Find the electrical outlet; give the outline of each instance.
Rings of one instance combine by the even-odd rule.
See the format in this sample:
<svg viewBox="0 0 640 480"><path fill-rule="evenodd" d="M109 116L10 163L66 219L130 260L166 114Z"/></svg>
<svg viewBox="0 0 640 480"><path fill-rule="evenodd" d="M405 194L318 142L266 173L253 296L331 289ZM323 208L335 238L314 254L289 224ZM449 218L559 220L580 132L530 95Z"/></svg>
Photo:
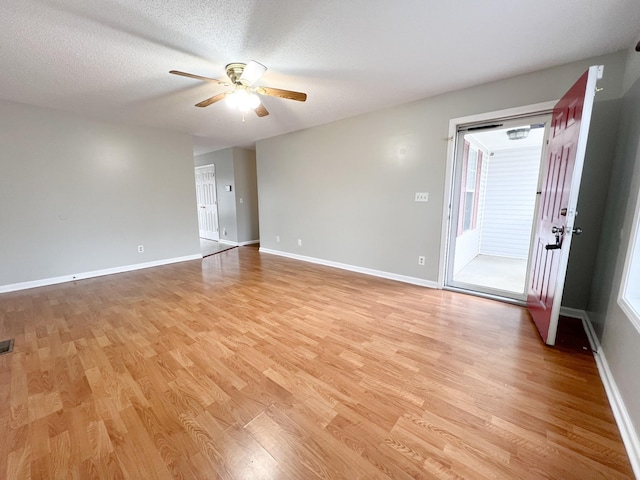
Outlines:
<svg viewBox="0 0 640 480"><path fill-rule="evenodd" d="M428 192L416 192L415 195L415 202L428 202L428 198L429 196Z"/></svg>
<svg viewBox="0 0 640 480"><path fill-rule="evenodd" d="M425 265L425 256L419 256L418 259L418 265L423 266Z"/></svg>
<svg viewBox="0 0 640 480"><path fill-rule="evenodd" d="M227 236L227 232L226 228L223 228L223 235L226 236Z"/></svg>
<svg viewBox="0 0 640 480"><path fill-rule="evenodd" d="M280 236L276 236L276 242L279 243L280 241Z"/></svg>
<svg viewBox="0 0 640 480"><path fill-rule="evenodd" d="M138 253L143 253L144 251L144 246L142 245L138 245Z"/></svg>
<svg viewBox="0 0 640 480"><path fill-rule="evenodd" d="M298 246L302 246L302 239L298 239Z"/></svg>

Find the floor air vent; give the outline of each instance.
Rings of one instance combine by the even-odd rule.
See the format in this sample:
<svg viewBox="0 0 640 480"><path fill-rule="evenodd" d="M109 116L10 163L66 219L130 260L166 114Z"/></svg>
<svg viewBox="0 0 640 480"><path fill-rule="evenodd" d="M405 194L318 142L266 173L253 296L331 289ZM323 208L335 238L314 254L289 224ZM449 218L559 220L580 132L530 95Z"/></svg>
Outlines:
<svg viewBox="0 0 640 480"><path fill-rule="evenodd" d="M6 354L12 352L14 344L14 339L9 339L11 340L5 340L0 342L0 355Z"/></svg>

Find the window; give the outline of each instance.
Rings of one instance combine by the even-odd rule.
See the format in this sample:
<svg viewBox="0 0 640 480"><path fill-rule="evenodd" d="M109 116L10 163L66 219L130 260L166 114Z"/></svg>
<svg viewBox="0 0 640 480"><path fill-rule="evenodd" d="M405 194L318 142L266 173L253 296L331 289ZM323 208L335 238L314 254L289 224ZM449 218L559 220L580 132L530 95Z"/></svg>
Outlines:
<svg viewBox="0 0 640 480"><path fill-rule="evenodd" d="M463 222L463 231L471 230L474 227L473 222L477 186L476 185L476 180L478 164L478 151L472 147L469 152L465 182Z"/></svg>
<svg viewBox="0 0 640 480"><path fill-rule="evenodd" d="M631 235L627 253L618 302L621 307L639 332L640 332L640 224L640 195L639 197L636 206Z"/></svg>
<svg viewBox="0 0 640 480"><path fill-rule="evenodd" d="M462 171L460 189L460 204L458 218L458 236L467 231L477 228L478 205L480 194L480 180L482 169L482 152L465 141L463 154Z"/></svg>

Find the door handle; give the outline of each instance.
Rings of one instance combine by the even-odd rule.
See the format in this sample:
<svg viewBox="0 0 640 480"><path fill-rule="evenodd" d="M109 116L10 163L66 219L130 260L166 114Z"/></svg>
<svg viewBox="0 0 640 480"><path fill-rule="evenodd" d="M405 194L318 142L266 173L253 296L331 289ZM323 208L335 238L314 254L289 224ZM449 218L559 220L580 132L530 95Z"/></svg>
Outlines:
<svg viewBox="0 0 640 480"><path fill-rule="evenodd" d="M575 235L579 235L583 233L583 230L579 227L575 227L577 228L572 229L572 233Z"/></svg>
<svg viewBox="0 0 640 480"><path fill-rule="evenodd" d="M555 244L547 244L545 247L546 250L551 250L560 249L561 247L560 231L555 231L552 233L555 233ZM553 227L554 230L558 227Z"/></svg>
<svg viewBox="0 0 640 480"><path fill-rule="evenodd" d="M565 230L564 226L556 227L558 226L553 226L551 230L554 235L555 233L555 244L547 244L545 247L546 250L551 250L560 249L562 244L561 241L561 235L564 235Z"/></svg>

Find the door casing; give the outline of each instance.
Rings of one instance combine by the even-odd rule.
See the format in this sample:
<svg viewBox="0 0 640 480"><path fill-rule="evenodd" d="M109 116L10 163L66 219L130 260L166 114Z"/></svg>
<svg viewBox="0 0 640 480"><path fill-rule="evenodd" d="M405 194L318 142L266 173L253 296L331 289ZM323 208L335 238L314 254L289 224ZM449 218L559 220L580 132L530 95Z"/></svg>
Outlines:
<svg viewBox="0 0 640 480"><path fill-rule="evenodd" d="M443 209L440 256L438 279L438 288L444 288L446 279L445 274L450 251L452 209L456 202L453 197L455 177L455 170L458 133L459 128L465 125L488 122L498 119L508 119L521 117L547 114L551 112L557 100L519 107L451 119L449 123L449 128L445 188L443 202Z"/></svg>
<svg viewBox="0 0 640 480"><path fill-rule="evenodd" d="M537 213L537 200L531 220L532 229L529 240L527 271L522 293L518 294L481 285L469 284L459 281L454 281L452 274L455 248L458 237L453 233L456 229L455 220L456 215L460 215L460 196L457 191L460 181L463 148L457 148L455 162L453 167L452 190L449 214L449 234L447 247L448 253L445 264L445 274L444 283L447 288L452 288L502 299L506 298L515 303L523 304L526 300L526 292L529 279L529 265L531 257L531 242L533 237L534 223ZM541 165L545 154L546 147L545 143L551 118L551 112L539 112L533 114L519 115L512 118L493 118L487 121L471 124L464 124L465 128L459 125L456 134L456 145L463 145L465 135L471 132L466 129L467 126L476 128L485 124L492 130L500 128L504 129L528 123L545 123L545 135L542 142ZM539 169L536 178L537 191L540 190L541 173ZM479 130L477 134L481 134L483 130ZM485 160L490 161L489 157Z"/></svg>

